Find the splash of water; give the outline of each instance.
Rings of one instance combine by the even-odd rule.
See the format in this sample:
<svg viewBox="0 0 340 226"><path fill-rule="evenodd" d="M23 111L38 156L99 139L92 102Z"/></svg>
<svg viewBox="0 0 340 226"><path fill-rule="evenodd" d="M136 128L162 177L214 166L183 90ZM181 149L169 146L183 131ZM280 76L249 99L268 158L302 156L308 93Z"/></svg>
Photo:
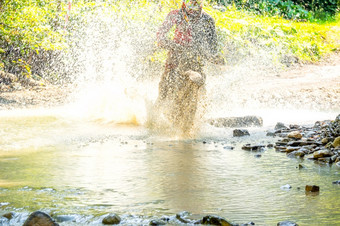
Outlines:
<svg viewBox="0 0 340 226"><path fill-rule="evenodd" d="M157 86L162 70L152 71L151 79L146 74L151 72L146 72L148 65L145 61L145 57L153 51L153 43L157 27L153 24L141 23L137 21L125 21L110 10L104 8L100 8L87 17L87 22L76 29L73 36L75 43L71 49L69 58L76 67L72 75L76 87L74 93L74 104L69 108L72 113L83 119L106 123L141 125L147 125L149 106L156 100L158 91ZM231 66L220 70L214 66L209 65L207 82L208 106L206 110L206 117L215 117L236 116L253 114L268 117L269 121L278 121L279 117L273 118L273 115L288 119L292 117L303 119L303 115L308 114L308 107L301 109L299 118L297 115L296 106L292 106L289 100L282 103L285 96L281 93L276 93L277 90L270 90L265 87L259 92L261 84L265 84L266 80L276 76L278 68L271 61L279 49L261 49ZM280 113L269 114L275 109ZM307 97L303 103L308 103Z"/></svg>

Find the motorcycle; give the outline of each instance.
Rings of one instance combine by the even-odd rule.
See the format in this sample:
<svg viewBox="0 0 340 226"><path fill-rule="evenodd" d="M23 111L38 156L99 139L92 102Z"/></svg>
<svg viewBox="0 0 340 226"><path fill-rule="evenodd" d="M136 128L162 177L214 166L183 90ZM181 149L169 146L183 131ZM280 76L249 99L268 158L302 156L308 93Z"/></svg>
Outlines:
<svg viewBox="0 0 340 226"><path fill-rule="evenodd" d="M205 89L205 83L206 77L203 71L203 67L206 60L218 64L224 64L224 60L221 56L215 57L206 57L198 48L183 47L177 44L171 43L168 48L169 52L169 56L166 64L166 68L159 84L159 95L153 107L153 122L164 127L164 125L176 132L180 132L183 135L190 135L194 127L196 117L197 118L202 118L204 113ZM202 110L199 114L197 111L200 106Z"/></svg>

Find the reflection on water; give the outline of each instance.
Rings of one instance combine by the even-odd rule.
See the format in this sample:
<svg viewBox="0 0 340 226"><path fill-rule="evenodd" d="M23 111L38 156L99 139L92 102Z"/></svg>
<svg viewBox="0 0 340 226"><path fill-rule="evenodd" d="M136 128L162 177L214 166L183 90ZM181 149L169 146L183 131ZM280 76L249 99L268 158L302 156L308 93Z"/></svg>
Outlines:
<svg viewBox="0 0 340 226"><path fill-rule="evenodd" d="M331 183L340 178L340 169L334 167L320 166L306 160L301 163L306 168L301 170L296 168L301 161L287 158L284 154L278 153L273 149L268 149L261 153L261 158L255 157L255 153L242 150L241 146L246 143L274 143L274 138L265 137L265 129L250 128L251 137L233 138L231 129L218 129L207 126L196 140L178 140L151 134L143 127L104 125L67 119L59 116L21 116L14 117L2 116L0 122L0 214L10 211L27 213L39 209L48 210L55 214L80 214L79 221L87 221L86 216L96 216L110 212L121 214L133 214L146 217L170 215L183 211L188 211L194 214L217 214L237 223L254 222L258 225L276 225L278 221L289 220L295 221L301 225L310 225L316 223L323 225L340 225L340 187ZM306 196L304 189L305 184L315 184L320 186L321 190L318 196ZM293 188L285 190L280 187L289 183Z"/></svg>

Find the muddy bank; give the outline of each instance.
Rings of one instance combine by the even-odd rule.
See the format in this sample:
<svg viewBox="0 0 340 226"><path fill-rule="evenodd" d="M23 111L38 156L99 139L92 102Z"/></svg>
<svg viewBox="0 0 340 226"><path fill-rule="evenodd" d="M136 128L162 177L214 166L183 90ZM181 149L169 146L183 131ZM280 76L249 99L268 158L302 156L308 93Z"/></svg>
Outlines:
<svg viewBox="0 0 340 226"><path fill-rule="evenodd" d="M295 64L290 67L267 74L264 71L260 77L249 76L247 80L236 86L229 85L228 90L229 96L233 100L225 100L232 102L231 107L246 106L251 105L259 108L266 107L281 107L293 109L306 109L328 111L326 110L340 111L340 54L334 54L319 62L312 64ZM68 101L68 97L76 85L75 84L53 85L46 81L21 78L4 72L0 72L0 109L28 108L58 106ZM223 70L232 70L232 68L227 68Z"/></svg>

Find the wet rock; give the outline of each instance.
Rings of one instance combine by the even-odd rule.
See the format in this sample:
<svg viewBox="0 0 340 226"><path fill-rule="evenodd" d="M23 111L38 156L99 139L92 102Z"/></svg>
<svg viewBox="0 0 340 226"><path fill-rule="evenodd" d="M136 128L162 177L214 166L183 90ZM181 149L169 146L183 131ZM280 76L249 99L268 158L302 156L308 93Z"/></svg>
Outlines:
<svg viewBox="0 0 340 226"><path fill-rule="evenodd" d="M280 222L276 225L279 226L297 226L299 225L294 222L290 221L283 221L281 222Z"/></svg>
<svg viewBox="0 0 340 226"><path fill-rule="evenodd" d="M340 136L339 136L336 138L335 139L332 144L334 148L335 147L336 148L340 146Z"/></svg>
<svg viewBox="0 0 340 226"><path fill-rule="evenodd" d="M191 221L185 218L188 214L188 212L184 212L186 211L176 214L176 219L183 223L187 224L191 223Z"/></svg>
<svg viewBox="0 0 340 226"><path fill-rule="evenodd" d="M338 157L336 156L338 155L335 155L331 156L331 161L332 163L336 161Z"/></svg>
<svg viewBox="0 0 340 226"><path fill-rule="evenodd" d="M297 151L293 151L293 152L287 154L287 156L292 158L293 157L298 157L303 158L305 154L304 151L298 150Z"/></svg>
<svg viewBox="0 0 340 226"><path fill-rule="evenodd" d="M317 133L314 131L306 131L305 133L305 137L309 138L314 137Z"/></svg>
<svg viewBox="0 0 340 226"><path fill-rule="evenodd" d="M305 190L307 192L319 192L320 188L319 186L313 185L306 185Z"/></svg>
<svg viewBox="0 0 340 226"><path fill-rule="evenodd" d="M208 121L211 125L218 127L249 127L256 126L260 127L263 126L263 120L261 117L255 116L245 116L243 117L228 117L212 119Z"/></svg>
<svg viewBox="0 0 340 226"><path fill-rule="evenodd" d="M285 123L279 122L275 125L275 130L282 130L282 129L286 130L290 129L288 127L283 124Z"/></svg>
<svg viewBox="0 0 340 226"><path fill-rule="evenodd" d="M243 150L252 151L263 151L265 147L264 145L257 145L245 144L242 148Z"/></svg>
<svg viewBox="0 0 340 226"><path fill-rule="evenodd" d="M255 225L255 223L253 222L247 222L249 223L241 224L241 226L246 226Z"/></svg>
<svg viewBox="0 0 340 226"><path fill-rule="evenodd" d="M224 146L223 149L229 150L233 150L235 148L231 146Z"/></svg>
<svg viewBox="0 0 340 226"><path fill-rule="evenodd" d="M121 222L121 218L116 214L109 214L109 215L103 218L102 223L105 225L112 225L119 224Z"/></svg>
<svg viewBox="0 0 340 226"><path fill-rule="evenodd" d="M255 155L254 156L254 157L259 158L263 157L262 156L261 154L257 154Z"/></svg>
<svg viewBox="0 0 340 226"><path fill-rule="evenodd" d="M290 132L287 136L289 137L287 138L301 139L302 138L302 134L298 131L294 131Z"/></svg>
<svg viewBox="0 0 340 226"><path fill-rule="evenodd" d="M151 226L166 225L166 222L165 222L161 220L151 220L149 224Z"/></svg>
<svg viewBox="0 0 340 226"><path fill-rule="evenodd" d="M274 147L276 151L282 152L286 152L286 147L285 146L275 145Z"/></svg>
<svg viewBox="0 0 340 226"><path fill-rule="evenodd" d="M275 132L273 131L267 131L266 136L276 137L275 136Z"/></svg>
<svg viewBox="0 0 340 226"><path fill-rule="evenodd" d="M321 143L314 141L300 140L302 141L294 141L288 142L288 144L287 145L295 147L297 146L301 146L314 145L322 145Z"/></svg>
<svg viewBox="0 0 340 226"><path fill-rule="evenodd" d="M9 220L10 220L14 217L14 213L12 212L8 212L10 213L6 213L2 215L4 217L8 219Z"/></svg>
<svg viewBox="0 0 340 226"><path fill-rule="evenodd" d="M326 157L328 157L332 156L331 152L327 149L322 149L324 150L317 151L313 153L313 157L316 159Z"/></svg>
<svg viewBox="0 0 340 226"><path fill-rule="evenodd" d="M329 138L323 138L321 141L322 144L325 145L329 142Z"/></svg>
<svg viewBox="0 0 340 226"><path fill-rule="evenodd" d="M268 143L267 148L274 148L274 145L273 144L269 144Z"/></svg>
<svg viewBox="0 0 340 226"><path fill-rule="evenodd" d="M40 211L36 211L31 214L24 223L23 226L59 226L59 224L55 223L55 222L49 215L45 213Z"/></svg>
<svg viewBox="0 0 340 226"><path fill-rule="evenodd" d="M290 146L286 147L286 152L289 153L296 151L300 149L300 147L293 147Z"/></svg>
<svg viewBox="0 0 340 226"><path fill-rule="evenodd" d="M304 169L305 167L303 165L299 164L297 168L300 170L300 169Z"/></svg>
<svg viewBox="0 0 340 226"><path fill-rule="evenodd" d="M322 162L327 164L331 164L332 162L330 157L325 157L323 158L318 158L317 160L318 162Z"/></svg>
<svg viewBox="0 0 340 226"><path fill-rule="evenodd" d="M235 137L248 136L250 135L248 131L243 129L237 129L233 130L233 136Z"/></svg>
<svg viewBox="0 0 340 226"><path fill-rule="evenodd" d="M334 184L340 184L340 180L332 182Z"/></svg>
<svg viewBox="0 0 340 226"><path fill-rule="evenodd" d="M204 225L211 225L228 226L232 226L232 224L225 219L221 217L212 215L210 215L203 217L203 219L201 220L201 224Z"/></svg>
<svg viewBox="0 0 340 226"><path fill-rule="evenodd" d="M279 141L275 143L276 145L281 146L287 146L288 142L286 141Z"/></svg>

